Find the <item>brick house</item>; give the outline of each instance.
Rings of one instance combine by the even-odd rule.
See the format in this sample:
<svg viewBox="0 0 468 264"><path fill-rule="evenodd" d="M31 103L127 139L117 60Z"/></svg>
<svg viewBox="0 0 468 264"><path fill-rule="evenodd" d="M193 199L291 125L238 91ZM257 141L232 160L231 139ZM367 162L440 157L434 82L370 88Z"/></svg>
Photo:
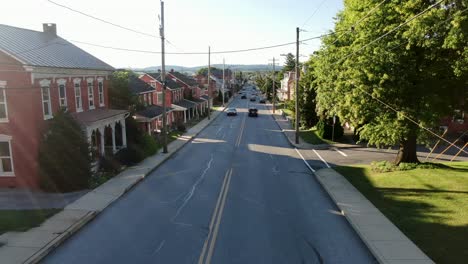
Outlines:
<svg viewBox="0 0 468 264"><path fill-rule="evenodd" d="M108 109L108 94L109 78L114 68L58 36L55 24L43 24L43 32L24 29L0 24L0 172L0 187L18 187L39 189L39 181L38 151L42 135L46 131L48 122L59 109L64 108L80 123L96 156L100 155L126 147L125 119L129 111Z"/></svg>
<svg viewBox="0 0 468 264"><path fill-rule="evenodd" d="M184 98L195 103L196 103L196 109L198 112L198 114L203 114L207 111L208 107L208 100L201 96L204 95L204 92L198 83L194 78L173 70L168 73L168 78L169 78L176 82L184 87Z"/></svg>
<svg viewBox="0 0 468 264"><path fill-rule="evenodd" d="M158 89L147 83L138 77L131 75L129 78L129 89L138 99L145 108L135 113L135 118L138 123L140 123L141 128L149 134L159 133L162 128L163 111L162 102L162 88ZM170 128L175 121L174 109L170 105L172 94L166 93L166 99L167 104L166 111L167 123Z"/></svg>
<svg viewBox="0 0 468 264"><path fill-rule="evenodd" d="M174 110L176 123L185 123L200 114L197 108L198 104L192 101L185 98L185 88L182 84L175 81L173 77L166 73L166 101L166 105L170 105ZM147 73L140 76L139 78L155 87L158 92L162 93L161 73Z"/></svg>

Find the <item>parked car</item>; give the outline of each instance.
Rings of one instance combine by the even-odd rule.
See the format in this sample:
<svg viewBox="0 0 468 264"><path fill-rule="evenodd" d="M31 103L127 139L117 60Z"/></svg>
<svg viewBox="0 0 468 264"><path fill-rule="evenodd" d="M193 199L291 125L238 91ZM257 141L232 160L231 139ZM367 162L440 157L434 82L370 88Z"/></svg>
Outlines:
<svg viewBox="0 0 468 264"><path fill-rule="evenodd" d="M241 97L241 99L247 99L247 97L244 93Z"/></svg>
<svg viewBox="0 0 468 264"><path fill-rule="evenodd" d="M258 117L258 109L254 107L250 107L249 110L248 116L251 117Z"/></svg>
<svg viewBox="0 0 468 264"><path fill-rule="evenodd" d="M253 95L250 99L250 101L256 101L256 97L254 96Z"/></svg>
<svg viewBox="0 0 468 264"><path fill-rule="evenodd" d="M259 100L259 103L263 104L267 103L266 102L265 98L263 98Z"/></svg>
<svg viewBox="0 0 468 264"><path fill-rule="evenodd" d="M229 108L226 110L227 116L236 116L237 114L237 112L235 108Z"/></svg>

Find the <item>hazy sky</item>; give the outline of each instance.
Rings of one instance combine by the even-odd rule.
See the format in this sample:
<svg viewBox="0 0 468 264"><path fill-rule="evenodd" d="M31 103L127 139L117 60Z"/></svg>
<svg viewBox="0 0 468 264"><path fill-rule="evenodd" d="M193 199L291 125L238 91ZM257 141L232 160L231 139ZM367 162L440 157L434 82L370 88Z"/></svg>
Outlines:
<svg viewBox="0 0 468 264"><path fill-rule="evenodd" d="M214 0L165 0L165 27L166 37L171 44L166 44L166 52L206 52L210 44L212 51L244 49L280 44L295 41L295 28L298 26L308 31L301 33L301 39L319 35L333 28L333 18L343 7L342 0L238 0L234 1ZM0 23L13 26L42 31L42 23L56 23L59 35L68 40L74 40L122 48L157 51L161 50L158 28L158 14L160 14L160 2L156 0L135 0L131 1L109 0L53 0L53 1L114 23L146 33L157 35L158 37L146 36L114 27L57 6L46 0L15 0L13 1L2 1ZM80 47L115 67L143 67L161 64L161 56L157 54L149 54L112 50L74 43ZM211 60L212 64L222 63L223 56L228 64L265 64L275 56L283 65L284 59L280 54L290 52L295 53L295 45L252 52L212 55ZM207 64L207 55L166 55L166 65L195 66ZM300 53L307 56L320 46L320 40L312 40L301 46ZM303 56L300 60L307 60Z"/></svg>

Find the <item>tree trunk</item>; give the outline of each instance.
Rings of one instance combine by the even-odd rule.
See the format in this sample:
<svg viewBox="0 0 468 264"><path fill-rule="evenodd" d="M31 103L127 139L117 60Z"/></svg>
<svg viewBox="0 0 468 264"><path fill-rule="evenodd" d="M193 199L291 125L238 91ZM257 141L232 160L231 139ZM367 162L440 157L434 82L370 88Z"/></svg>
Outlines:
<svg viewBox="0 0 468 264"><path fill-rule="evenodd" d="M417 157L416 148L416 141L417 137L415 134L409 136L408 139L404 140L401 141L399 151L396 158L395 162L396 166L403 162L406 163L419 163L419 161Z"/></svg>

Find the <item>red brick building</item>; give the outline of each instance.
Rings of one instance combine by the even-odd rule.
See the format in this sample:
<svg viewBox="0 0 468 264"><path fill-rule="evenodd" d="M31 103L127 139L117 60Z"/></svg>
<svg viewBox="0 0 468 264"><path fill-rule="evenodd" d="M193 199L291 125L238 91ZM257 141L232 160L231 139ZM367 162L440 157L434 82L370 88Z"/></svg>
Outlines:
<svg viewBox="0 0 468 264"><path fill-rule="evenodd" d="M115 152L120 148L126 147L125 118L129 112L125 110L114 110L108 109L108 93L109 77L114 69L109 65L105 63L58 36L55 24L43 24L43 32L24 29L0 24L0 183L0 187L23 187L37 189L39 185L38 164L38 150L42 135L46 131L48 122L59 109L63 108L70 112L81 125L94 151L101 155L109 151Z"/></svg>

